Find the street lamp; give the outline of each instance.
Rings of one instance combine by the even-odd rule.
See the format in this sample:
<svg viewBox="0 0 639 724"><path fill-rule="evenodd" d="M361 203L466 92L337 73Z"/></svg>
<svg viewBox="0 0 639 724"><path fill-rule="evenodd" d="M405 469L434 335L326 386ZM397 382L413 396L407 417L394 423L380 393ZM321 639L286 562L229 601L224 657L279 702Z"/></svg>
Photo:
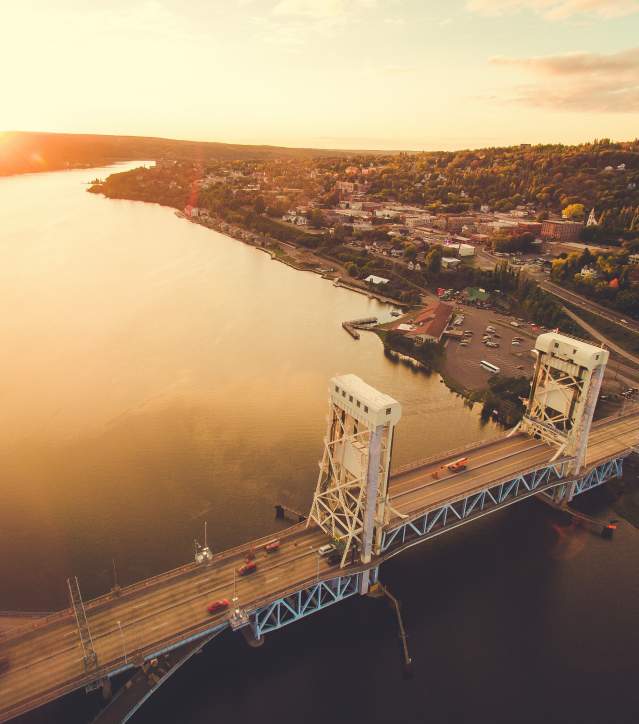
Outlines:
<svg viewBox="0 0 639 724"><path fill-rule="evenodd" d="M117 622L119 629L121 637L122 645L123 652L125 665L128 664L127 654L126 652L125 641L123 632L120 619L119 621L118 619Z"/></svg>

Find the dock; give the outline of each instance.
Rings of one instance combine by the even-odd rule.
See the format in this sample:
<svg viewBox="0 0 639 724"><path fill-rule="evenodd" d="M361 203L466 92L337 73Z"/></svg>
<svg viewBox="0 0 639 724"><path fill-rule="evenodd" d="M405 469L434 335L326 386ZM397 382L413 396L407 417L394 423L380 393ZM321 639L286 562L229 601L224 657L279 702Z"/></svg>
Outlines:
<svg viewBox="0 0 639 724"><path fill-rule="evenodd" d="M357 341L360 337L360 333L356 330L361 329L368 330L372 325L376 325L378 322L378 317L370 317L366 318L362 318L343 322L342 327Z"/></svg>

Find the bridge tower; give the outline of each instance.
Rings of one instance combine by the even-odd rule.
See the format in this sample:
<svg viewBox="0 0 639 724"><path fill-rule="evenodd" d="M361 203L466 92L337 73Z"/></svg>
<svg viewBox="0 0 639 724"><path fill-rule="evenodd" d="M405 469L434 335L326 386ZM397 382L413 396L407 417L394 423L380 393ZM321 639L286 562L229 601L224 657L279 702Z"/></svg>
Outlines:
<svg viewBox="0 0 639 724"><path fill-rule="evenodd" d="M380 552L382 540L382 527L390 510L388 499L388 483L394 428L401 416L401 405L391 397L374 389L352 373L331 378L328 423L318 480L308 523L312 520L328 534L344 544L341 566L344 566L354 551L358 551L361 562L370 563L372 555Z"/></svg>
<svg viewBox="0 0 639 724"><path fill-rule="evenodd" d="M556 332L541 334L537 339L534 351L537 357L526 414L517 428L559 446L557 457L564 455L575 459L571 471L577 474L584 466L589 433L596 404L609 354L607 350Z"/></svg>

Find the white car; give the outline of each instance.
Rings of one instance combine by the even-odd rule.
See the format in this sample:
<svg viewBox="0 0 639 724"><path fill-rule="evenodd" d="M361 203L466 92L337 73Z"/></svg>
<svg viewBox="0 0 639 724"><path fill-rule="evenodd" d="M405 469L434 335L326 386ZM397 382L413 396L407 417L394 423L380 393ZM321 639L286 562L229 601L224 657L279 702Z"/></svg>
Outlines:
<svg viewBox="0 0 639 724"><path fill-rule="evenodd" d="M331 553L336 550L334 545L330 544L325 544L318 548L318 551L317 551L320 556L325 556Z"/></svg>

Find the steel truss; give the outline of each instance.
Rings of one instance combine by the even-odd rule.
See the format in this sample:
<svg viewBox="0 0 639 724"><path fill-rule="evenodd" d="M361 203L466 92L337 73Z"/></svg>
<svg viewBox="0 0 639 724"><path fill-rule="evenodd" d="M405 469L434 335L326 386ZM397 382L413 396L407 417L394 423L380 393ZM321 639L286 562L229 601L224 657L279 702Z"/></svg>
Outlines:
<svg viewBox="0 0 639 724"><path fill-rule="evenodd" d="M574 497L591 489L599 486L614 478L621 477L623 470L623 457L619 457L602 463L588 472L583 476L574 480L562 482L561 484L551 489L544 491L545 495L557 503L566 503L571 501Z"/></svg>
<svg viewBox="0 0 639 724"><path fill-rule="evenodd" d="M445 503L397 526L384 532L381 552L386 552L392 547L399 547L413 540L425 539L436 535L447 529L452 528L506 506L518 500L532 496L541 490L557 485L563 478L568 461L561 460L524 472L509 480L493 484L459 499Z"/></svg>
<svg viewBox="0 0 639 724"><path fill-rule="evenodd" d="M358 593L359 581L359 573L352 574L318 582L308 587L281 598L255 611L251 616L251 623L255 637L259 639L263 634L279 629Z"/></svg>
<svg viewBox="0 0 639 724"><path fill-rule="evenodd" d="M375 505L382 508L387 500L387 479L389 434L387 430L371 429L344 412L339 406L331 401L329 413L329 433L325 441L319 476L307 526L314 520L328 535L343 542L341 566L345 565L352 546L356 546L360 551L363 547L364 519L366 510L367 480L371 444L374 438L379 441L380 453L376 473L382 484L377 487ZM359 474L355 474L347 468L342 459L344 447L350 443L360 456Z"/></svg>

